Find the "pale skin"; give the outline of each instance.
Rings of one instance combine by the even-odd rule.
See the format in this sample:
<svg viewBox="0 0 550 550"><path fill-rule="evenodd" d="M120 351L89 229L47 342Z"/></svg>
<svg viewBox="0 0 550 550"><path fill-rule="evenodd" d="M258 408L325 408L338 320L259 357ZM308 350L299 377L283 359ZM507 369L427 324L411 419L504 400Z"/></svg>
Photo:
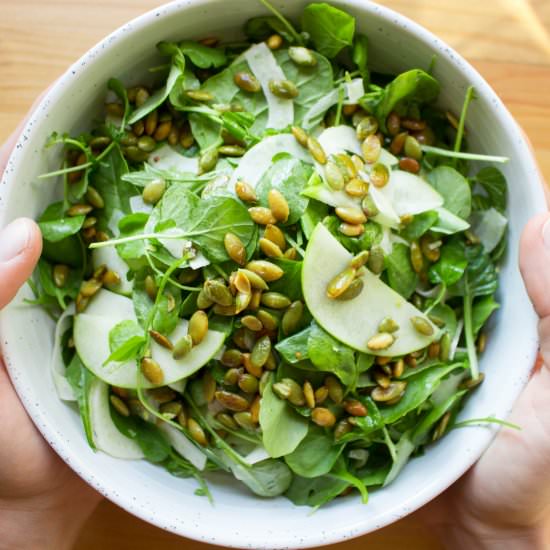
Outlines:
<svg viewBox="0 0 550 550"><path fill-rule="evenodd" d="M523 428L520 432L504 428L478 463L453 486L417 514L439 537L445 548L477 550L535 550L547 548L550 542L544 527L550 517L550 416L548 401L550 393L550 263L550 217L546 214L533 218L524 231L521 244L520 267L531 299L540 318L539 329L542 365L535 373L515 406L510 420ZM63 550L71 548L83 524L102 498L68 468L41 437L20 402L11 384L4 366L0 360L0 505L0 550L19 549ZM41 237L38 227L30 220L23 219L12 223L0 233L0 309L7 304L32 272L41 252ZM0 175L5 165L8 151L15 143L11 138L0 155Z"/></svg>

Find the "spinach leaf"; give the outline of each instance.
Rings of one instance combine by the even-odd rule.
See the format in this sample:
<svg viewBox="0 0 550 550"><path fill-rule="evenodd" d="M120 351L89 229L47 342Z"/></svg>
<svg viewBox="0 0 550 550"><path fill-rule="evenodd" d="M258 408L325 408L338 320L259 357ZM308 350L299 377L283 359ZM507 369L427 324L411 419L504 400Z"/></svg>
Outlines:
<svg viewBox="0 0 550 550"><path fill-rule="evenodd" d="M285 495L289 499L297 506L304 505L315 507L319 507L329 502L341 494L349 485L347 481L335 477L328 474L328 475L312 478L308 478L295 475L289 488Z"/></svg>
<svg viewBox="0 0 550 550"><path fill-rule="evenodd" d="M334 338L317 324L314 321L311 325L308 340L308 356L312 363L321 371L333 373L347 386L353 385L357 375L354 355L354 351Z"/></svg>
<svg viewBox="0 0 550 550"><path fill-rule="evenodd" d="M48 301L45 297L49 297L55 299L53 303L57 302L58 306L63 310L67 308L67 300L70 299L74 300L78 294L82 280L81 273L72 268L64 285L61 289L55 285L53 278L53 266L45 260L41 258L38 263L35 273L39 287L37 287L38 294L42 293L42 297L38 296L38 301L35 303L44 303Z"/></svg>
<svg viewBox="0 0 550 550"><path fill-rule="evenodd" d="M79 235L76 234L56 242L50 242L48 239L43 241L42 257L47 260L53 263L60 263L65 264L74 268L81 268L84 260L85 249L83 244Z"/></svg>
<svg viewBox="0 0 550 550"><path fill-rule="evenodd" d="M507 184L504 175L496 167L485 167L478 172L474 178L474 181L480 185L487 194L491 205L502 213L506 210L507 198Z"/></svg>
<svg viewBox="0 0 550 550"><path fill-rule="evenodd" d="M438 304L432 308L430 312L430 317L436 318L443 321L445 330L448 331L452 339L456 331L457 325L457 319L455 311L449 306L445 304Z"/></svg>
<svg viewBox="0 0 550 550"><path fill-rule="evenodd" d="M435 168L428 174L427 178L430 185L444 198L444 207L454 214L464 219L468 219L471 212L471 190L467 180L456 170L449 166L442 165Z"/></svg>
<svg viewBox="0 0 550 550"><path fill-rule="evenodd" d="M418 281L418 276L413 270L410 258L410 248L406 245L402 243L394 243L390 254L385 257L386 266L389 285L397 292L406 299L410 297L416 288Z"/></svg>
<svg viewBox="0 0 550 550"><path fill-rule="evenodd" d="M435 390L444 376L456 369L464 366L461 364L453 364L449 365L435 366L420 372L418 375L407 378L408 383L404 395L398 403L379 409L385 424L391 424L397 421L408 413L416 409L424 403Z"/></svg>
<svg viewBox="0 0 550 550"><path fill-rule="evenodd" d="M272 261L284 270L284 274L280 279L270 284L270 290L283 293L292 300L297 300L302 298L301 274L302 272L302 262L298 261L280 259Z"/></svg>
<svg viewBox="0 0 550 550"><path fill-rule="evenodd" d="M147 243L142 240L138 240L120 244L116 246L117 254L135 271L147 265L146 253L147 255ZM120 233L119 237L126 237L143 233L149 217L147 213L135 213L127 215L119 220L118 226Z"/></svg>
<svg viewBox="0 0 550 550"><path fill-rule="evenodd" d="M309 358L308 351L308 342L311 331L311 327L307 327L307 328L298 333L286 338L275 345L275 348L288 363L294 364Z"/></svg>
<svg viewBox="0 0 550 550"><path fill-rule="evenodd" d="M400 74L389 84L385 87L381 96L378 100L374 111L382 131L387 132L386 121L389 114L394 111L401 115L405 115L410 104L420 104L433 102L439 94L440 88L438 81L421 69L413 69Z"/></svg>
<svg viewBox="0 0 550 550"><path fill-rule="evenodd" d="M96 377L84 366L77 353L75 353L66 370L66 378L73 390L78 403L79 411L83 424L88 443L92 449L96 449L93 437L93 433L91 421L88 397L91 383Z"/></svg>
<svg viewBox="0 0 550 550"><path fill-rule="evenodd" d="M180 51L187 56L195 66L203 69L212 68L219 68L227 63L227 59L223 49L208 47L195 41L184 41L179 44Z"/></svg>
<svg viewBox="0 0 550 550"><path fill-rule="evenodd" d="M356 34L353 44L352 57L353 61L356 65L359 72L364 81L368 82L370 76L368 68L368 40L366 36L362 34Z"/></svg>
<svg viewBox="0 0 550 550"><path fill-rule="evenodd" d="M315 228L328 214L328 206L321 202L311 199L310 199L306 208L300 220L301 226L306 239L309 239Z"/></svg>
<svg viewBox="0 0 550 550"><path fill-rule="evenodd" d="M64 202L57 202L49 205L40 217L38 223L44 239L53 242L58 242L79 232L85 219L84 215L69 217L64 215Z"/></svg>
<svg viewBox="0 0 550 550"><path fill-rule="evenodd" d="M115 325L109 332L109 344L111 355L105 360L104 365L112 361L127 361L138 356L139 351L145 343L146 339L142 329L135 321L127 320Z"/></svg>
<svg viewBox="0 0 550 550"><path fill-rule="evenodd" d="M453 285L462 278L468 264L468 260L466 256L464 241L458 237L453 237L446 244L441 247L441 252L440 259L434 264L430 268L428 272L429 280L433 283L442 283L448 286Z"/></svg>
<svg viewBox="0 0 550 550"><path fill-rule="evenodd" d="M400 233L401 237L409 241L417 240L429 230L438 220L438 215L436 211L431 210L429 211L423 212L414 216L413 220L402 229Z"/></svg>
<svg viewBox="0 0 550 550"><path fill-rule="evenodd" d="M344 47L352 45L355 31L355 18L339 9L324 3L311 3L304 9L301 22L303 31L307 32L317 51L329 58L334 58Z"/></svg>
<svg viewBox="0 0 550 550"><path fill-rule="evenodd" d="M328 216L321 221L329 230L332 234L346 249L354 254L356 254L364 250L368 250L376 244L380 243L383 237L383 231L381 227L378 223L370 221L364 224L365 230L361 236L357 237L348 237L344 235L338 230L341 220L335 216Z"/></svg>
<svg viewBox="0 0 550 550"><path fill-rule="evenodd" d="M482 245L464 246L464 252L467 265L464 277L455 285L448 290L450 294L456 296L463 296L469 293L473 297L494 294L498 287L498 275L495 266L490 257L484 250Z"/></svg>
<svg viewBox="0 0 550 550"><path fill-rule="evenodd" d="M384 482L384 486L388 485L397 477L408 461L415 448L415 444L411 440L411 433L408 431L401 435L399 441L395 447L395 459L391 468Z"/></svg>
<svg viewBox="0 0 550 550"><path fill-rule="evenodd" d="M291 472L286 464L280 460L268 459L263 461L259 462L248 468L240 464L235 463L230 466L232 472L235 477L249 487L251 491L260 496L267 497L274 497L283 494L289 487L293 477Z"/></svg>
<svg viewBox="0 0 550 550"><path fill-rule="evenodd" d="M296 449L285 457L286 462L293 472L303 477L310 478L324 475L330 472L343 449L343 445L335 445L333 435L316 426L311 425L307 435L300 443Z"/></svg>
<svg viewBox="0 0 550 550"><path fill-rule="evenodd" d="M309 199L301 195L301 192L306 185L313 171L313 166L298 159L292 158L283 158L273 163L263 175L258 183L256 187L256 193L259 201L262 206L268 206L268 194L271 189L275 189L281 192L289 204L290 210L289 217L285 225L292 225L298 222L306 209L308 204Z"/></svg>
<svg viewBox="0 0 550 550"><path fill-rule="evenodd" d="M492 295L486 295L474 301L472 308L472 330L475 337L494 311L500 307L500 303L496 302Z"/></svg>
<svg viewBox="0 0 550 550"><path fill-rule="evenodd" d="M103 209L97 211L96 217L98 218L97 227L104 231L110 229L110 223L113 218L113 214L117 211L128 214L131 213L131 209L129 200L135 193L133 186L122 179L128 172L128 166L124 158L120 149L117 144L104 158L90 176L90 182L103 198L105 205Z"/></svg>
<svg viewBox="0 0 550 550"><path fill-rule="evenodd" d="M298 445L306 435L308 431L308 421L299 415L283 400L278 398L272 391L272 384L269 384L264 390L261 401L260 414L259 420L262 431L262 439L264 447L272 458L284 456L295 450Z"/></svg>

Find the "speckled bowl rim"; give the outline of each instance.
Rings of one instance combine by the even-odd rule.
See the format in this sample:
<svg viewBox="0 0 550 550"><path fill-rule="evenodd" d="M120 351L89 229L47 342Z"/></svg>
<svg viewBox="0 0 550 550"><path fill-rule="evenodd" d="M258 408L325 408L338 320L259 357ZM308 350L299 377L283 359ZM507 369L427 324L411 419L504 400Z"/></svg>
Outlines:
<svg viewBox="0 0 550 550"><path fill-rule="evenodd" d="M339 527L328 527L316 536L309 535L306 540L297 533L294 538L261 540L258 533L252 544L236 533L228 533L224 536L212 535L199 524L167 525L157 510L145 511L133 503L131 498L117 493L106 484L101 483L94 475L94 467L68 449L65 441L48 421L47 411L41 409L40 404L33 402L18 378L17 372L20 367L12 362L9 345L3 338L1 344L4 359L15 388L28 413L44 437L65 462L81 477L109 500L136 516L157 526L189 538L208 543L240 548L304 548L336 543L362 535L390 524L416 510L434 498L465 473L485 450L497 432L495 428L486 430L477 438L469 460L451 464L447 473L444 484L432 484L401 505L401 514L384 514L374 526L367 516L362 520ZM70 85L90 64L101 63L102 54L123 35L140 31L159 18L166 18L191 6L208 3L200 0L188 0L171 2L145 13L122 26L93 47L68 69L48 91L37 107L33 110L9 159L0 186L0 226L4 225L9 218L1 195L6 192L8 181L20 162L28 137L47 114L50 105L55 104L61 90ZM348 0L349 5L357 5L362 9L384 19L392 21L416 36L418 40L452 63L458 71L466 75L472 84L491 99L493 110L499 110L499 122L510 131L521 133L519 127L493 90L477 71L454 50L433 34L415 22L388 8L363 0ZM522 150L522 158L530 173L538 174L536 162L525 138L520 136L517 143ZM541 212L545 210L545 198L541 176L538 181L531 182L530 191L540 204ZM525 357L528 364L534 364L537 353L538 341L524 342L526 348ZM0 330L9 322L6 315L0 314ZM521 388L526 384L529 374L527 368L521 380Z"/></svg>

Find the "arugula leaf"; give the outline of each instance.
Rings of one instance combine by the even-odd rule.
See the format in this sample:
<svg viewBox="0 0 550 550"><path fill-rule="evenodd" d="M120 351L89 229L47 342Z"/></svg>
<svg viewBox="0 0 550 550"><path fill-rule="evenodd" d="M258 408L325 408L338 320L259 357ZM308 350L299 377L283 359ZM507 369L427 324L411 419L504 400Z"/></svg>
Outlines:
<svg viewBox="0 0 550 550"><path fill-rule="evenodd" d="M397 477L408 461L415 448L414 444L411 440L411 433L408 431L401 435L399 441L395 447L395 458L392 466L384 482L384 486L388 485Z"/></svg>
<svg viewBox="0 0 550 550"><path fill-rule="evenodd" d="M178 48L190 59L193 64L202 69L213 68L218 68L225 65L227 63L227 59L223 49L208 47L195 41L181 41Z"/></svg>
<svg viewBox="0 0 550 550"><path fill-rule="evenodd" d="M428 181L432 187L442 195L444 202L444 207L454 214L464 219L468 219L471 212L471 190L467 180L456 170L449 166L442 165L433 169L427 176Z"/></svg>
<svg viewBox="0 0 550 550"><path fill-rule="evenodd" d="M507 200L507 185L506 180L501 171L494 167L485 167L480 170L473 179L477 183L480 185L487 194L491 205L502 213L506 210Z"/></svg>
<svg viewBox="0 0 550 550"><path fill-rule="evenodd" d="M377 97L374 112L378 120L381 130L387 132L386 121L389 114L394 111L401 115L405 115L410 104L422 104L434 102L439 94L440 88L438 81L421 69L413 69L400 74L389 84L384 89L382 94ZM370 112L373 106L365 105ZM363 106L364 101L363 97L359 102Z"/></svg>
<svg viewBox="0 0 550 550"><path fill-rule="evenodd" d="M289 204L290 210L289 218L284 225L292 225L298 222L306 209L309 201L307 197L302 196L301 192L306 185L313 171L313 166L298 159L292 158L283 158L273 163L263 175L255 188L259 203L263 206L268 206L268 194L271 189L275 189L281 192Z"/></svg>
<svg viewBox="0 0 550 550"><path fill-rule="evenodd" d="M429 280L433 283L443 283L448 286L454 285L462 278L468 264L468 260L466 256L464 243L462 239L456 237L450 239L446 244L441 247L441 252L440 259L434 264L430 268L428 272Z"/></svg>
<svg viewBox="0 0 550 550"><path fill-rule="evenodd" d="M348 486L348 482L328 474L328 475L312 478L308 478L295 475L289 488L285 495L289 499L297 506L304 505L315 507L319 507L331 501L342 493Z"/></svg>
<svg viewBox="0 0 550 550"><path fill-rule="evenodd" d="M488 295L475 300L472 307L472 330L475 337L494 311L500 307L499 303L495 301L494 296Z"/></svg>
<svg viewBox="0 0 550 550"><path fill-rule="evenodd" d="M274 497L283 494L289 487L293 477L291 472L286 464L280 460L268 459L263 461L259 462L248 468L236 463L230 466L232 472L235 477L249 487L255 494L265 497Z"/></svg>
<svg viewBox="0 0 550 550"><path fill-rule="evenodd" d="M93 438L93 434L90 413L88 398L90 386L95 377L83 364L76 352L66 370L66 378L73 390L78 403L80 417L82 421L88 443L92 449L96 449Z"/></svg>
<svg viewBox="0 0 550 550"><path fill-rule="evenodd" d="M84 215L70 217L70 216L65 217L64 212L64 203L61 201L50 204L39 218L38 224L42 233L43 238L51 242L58 242L79 232L85 219Z"/></svg>
<svg viewBox="0 0 550 550"><path fill-rule="evenodd" d="M370 77L368 66L368 40L366 36L362 34L356 34L353 44L352 57L353 61L356 65L359 72L364 81L367 83Z"/></svg>
<svg viewBox="0 0 550 550"><path fill-rule="evenodd" d="M354 355L354 351L334 338L316 323L312 322L308 339L308 356L312 363L321 371L333 373L347 386L353 385L357 375Z"/></svg>
<svg viewBox="0 0 550 550"><path fill-rule="evenodd" d="M303 31L307 32L317 51L329 58L334 58L344 47L352 45L355 31L355 18L339 9L324 3L312 3L305 8L302 14L302 27Z"/></svg>
<svg viewBox="0 0 550 550"><path fill-rule="evenodd" d="M436 211L430 210L415 215L412 221L403 228L400 233L401 237L409 241L417 240L429 230L438 220L438 215Z"/></svg>
<svg viewBox="0 0 550 550"><path fill-rule="evenodd" d="M142 328L134 321L126 320L115 325L109 332L109 345L111 353L109 357L104 361L104 365L112 361L127 361L138 356L139 351L146 342L146 339Z"/></svg>
<svg viewBox="0 0 550 550"><path fill-rule="evenodd" d="M279 341L275 346L275 348L288 363L294 364L309 358L308 351L308 343L311 332L311 327L307 327L307 328L298 333Z"/></svg>
<svg viewBox="0 0 550 550"><path fill-rule="evenodd" d="M456 296L463 296L468 294L472 297L494 294L498 287L498 275L495 266L490 257L484 250L482 245L464 246L464 253L467 266L465 273L465 277L459 281L456 285L449 289L450 294Z"/></svg>
<svg viewBox="0 0 550 550"><path fill-rule="evenodd" d="M280 279L270 284L270 290L283 293L292 300L297 300L302 298L301 274L302 272L302 261L279 259L272 262L284 270L284 274Z"/></svg>
<svg viewBox="0 0 550 550"><path fill-rule="evenodd" d="M324 475L330 472L345 446L334 444L334 439L332 433L328 433L316 426L311 425L307 435L293 452L285 456L285 460L287 464L293 472L303 477L312 478Z"/></svg>
<svg viewBox="0 0 550 550"><path fill-rule="evenodd" d="M406 299L410 297L416 288L418 281L418 276L413 270L410 258L410 248L406 245L402 243L394 243L391 254L385 256L386 267L389 285Z"/></svg>
<svg viewBox="0 0 550 550"><path fill-rule="evenodd" d="M262 431L262 439L264 447L272 458L282 457L294 451L298 445L306 435L308 431L308 420L300 416L283 400L278 398L272 391L272 384L269 384L264 390L261 401L260 414L259 420Z"/></svg>

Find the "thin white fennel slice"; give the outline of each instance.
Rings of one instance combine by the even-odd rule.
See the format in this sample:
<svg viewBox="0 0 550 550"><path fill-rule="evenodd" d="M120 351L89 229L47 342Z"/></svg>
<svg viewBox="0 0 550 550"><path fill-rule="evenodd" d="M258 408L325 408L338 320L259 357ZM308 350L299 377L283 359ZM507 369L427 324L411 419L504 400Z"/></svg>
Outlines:
<svg viewBox="0 0 550 550"><path fill-rule="evenodd" d="M73 389L66 378L65 373L66 368L62 357L61 340L64 333L68 330L71 325L75 311L74 304L70 304L66 309L57 322L54 335L54 345L50 362L50 370L59 398L65 401L76 401L76 397Z"/></svg>
<svg viewBox="0 0 550 550"><path fill-rule="evenodd" d="M166 435L172 447L184 458L199 470L204 470L207 460L206 455L199 450L184 434L174 427L164 422L159 425L160 430Z"/></svg>
<svg viewBox="0 0 550 550"><path fill-rule="evenodd" d="M502 238L506 229L507 223L506 217L493 208L482 211L477 211L473 212L470 219L471 223L472 231L479 239L485 250L488 253L492 252L498 244Z"/></svg>
<svg viewBox="0 0 550 550"><path fill-rule="evenodd" d="M91 383L88 395L88 400L93 440L95 445L98 449L115 458L133 460L142 459L144 455L137 443L120 432L114 423L111 416L109 401L109 386L105 383L98 379L94 379Z"/></svg>
<svg viewBox="0 0 550 550"><path fill-rule="evenodd" d="M162 170L170 170L175 172L197 174L198 172L198 157L187 157L178 152L169 145L165 144L151 154L148 161L150 165Z"/></svg>
<svg viewBox="0 0 550 550"><path fill-rule="evenodd" d="M248 150L242 158L238 166L234 171L229 182L229 189L233 194L236 181L242 180L247 183L254 189L262 176L271 165L275 156L281 153L287 153L292 157L313 164L313 160L306 149L300 146L292 134L279 134L267 137Z"/></svg>
<svg viewBox="0 0 550 550"><path fill-rule="evenodd" d="M357 104L359 100L365 93L363 79L361 78L356 78L344 84L346 95L344 102L344 104Z"/></svg>
<svg viewBox="0 0 550 550"><path fill-rule="evenodd" d="M335 89L330 92L321 98L307 111L302 120L302 126L305 130L309 130L317 124L317 120L319 116L324 114L327 110L338 102L339 98L339 93L338 89Z"/></svg>
<svg viewBox="0 0 550 550"><path fill-rule="evenodd" d="M144 202L142 196L143 195L137 195L130 197L129 202L132 213L143 213L150 214L153 209L153 206Z"/></svg>
<svg viewBox="0 0 550 550"><path fill-rule="evenodd" d="M338 126L330 127L322 132L318 138L319 142L327 156L344 152L350 152L362 156L361 146L356 134L355 129L346 125L340 125Z"/></svg>
<svg viewBox="0 0 550 550"><path fill-rule="evenodd" d="M269 88L269 80L286 80L286 76L273 55L271 51L264 42L252 46L243 54L251 71L260 83L268 105L268 115L267 128L280 129L284 128L293 123L294 119L294 107L292 99L286 99L275 96Z"/></svg>
<svg viewBox="0 0 550 550"><path fill-rule="evenodd" d="M435 225L430 228L431 231L446 234L451 234L463 231L469 228L470 224L465 220L457 216L445 208L443 206L435 209L438 215L438 220Z"/></svg>

